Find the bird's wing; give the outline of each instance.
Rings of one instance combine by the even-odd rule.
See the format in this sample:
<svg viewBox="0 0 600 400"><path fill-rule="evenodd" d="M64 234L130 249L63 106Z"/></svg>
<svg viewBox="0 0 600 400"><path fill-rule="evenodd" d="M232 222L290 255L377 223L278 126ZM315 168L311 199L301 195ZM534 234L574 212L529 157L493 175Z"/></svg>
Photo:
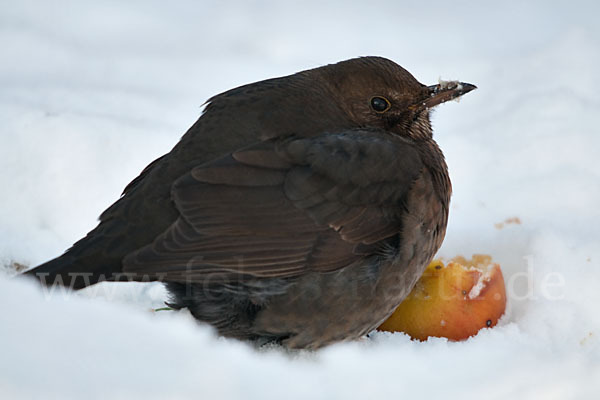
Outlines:
<svg viewBox="0 0 600 400"><path fill-rule="evenodd" d="M139 176L132 180L124 189L121 195L124 195L135 189L147 176L168 154L166 154L158 158L153 161L143 169Z"/></svg>
<svg viewBox="0 0 600 400"><path fill-rule="evenodd" d="M124 272L144 275L169 281L203 282L209 279L236 280L243 276L266 277L293 277L308 271L332 271L346 266L364 255L373 252L378 243L399 233L399 218L405 211L405 201L407 194L423 167L419 154L410 143L388 133L362 130L304 138L273 139L230 154L217 160L195 167L175 182L172 189L172 198L180 214L179 218L150 244L127 255L123 260Z"/></svg>

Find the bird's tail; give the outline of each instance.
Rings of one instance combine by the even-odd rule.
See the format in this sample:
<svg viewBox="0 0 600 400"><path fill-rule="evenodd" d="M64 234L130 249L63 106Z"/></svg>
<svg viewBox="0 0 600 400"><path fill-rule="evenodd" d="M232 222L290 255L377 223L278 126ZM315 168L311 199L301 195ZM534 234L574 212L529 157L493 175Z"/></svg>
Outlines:
<svg viewBox="0 0 600 400"><path fill-rule="evenodd" d="M24 275L33 277L45 286L51 286L58 285L77 290L97 283L106 280L110 280L112 274L107 275L102 269L92 268L87 265L81 263L70 259L70 257L60 256L24 273Z"/></svg>
<svg viewBox="0 0 600 400"><path fill-rule="evenodd" d="M38 266L24 273L24 275L33 277L45 286L49 286L60 285L75 290L84 288L103 281L126 280L119 276L122 270L121 257L110 257L96 245L96 241L93 235L90 235L76 243L62 255Z"/></svg>

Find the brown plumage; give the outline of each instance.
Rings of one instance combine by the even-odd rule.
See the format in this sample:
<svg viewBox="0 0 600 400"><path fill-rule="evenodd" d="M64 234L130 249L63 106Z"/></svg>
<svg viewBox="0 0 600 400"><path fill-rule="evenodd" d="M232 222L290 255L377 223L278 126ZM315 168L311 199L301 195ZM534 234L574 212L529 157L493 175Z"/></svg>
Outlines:
<svg viewBox="0 0 600 400"><path fill-rule="evenodd" d="M126 187L122 197L101 215L99 225L64 254L28 272L47 284L61 284L77 289L105 280L166 281L175 308L187 307L198 319L214 325L222 335L246 339L275 340L295 348L316 348L337 341L360 337L381 323L405 297L442 243L446 227L451 188L444 157L432 137L428 111L435 105L469 92L475 86L457 82L426 87L415 80L407 71L385 58L363 57L237 88L211 98L200 118L169 153L154 161Z"/></svg>

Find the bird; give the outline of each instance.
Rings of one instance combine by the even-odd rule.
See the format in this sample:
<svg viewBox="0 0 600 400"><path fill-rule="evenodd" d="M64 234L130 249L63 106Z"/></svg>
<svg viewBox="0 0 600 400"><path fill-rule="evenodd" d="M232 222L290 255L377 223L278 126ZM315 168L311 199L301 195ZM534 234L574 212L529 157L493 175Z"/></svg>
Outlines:
<svg viewBox="0 0 600 400"><path fill-rule="evenodd" d="M195 318L213 326L221 336L260 343L276 342L291 349L316 349L338 342L358 339L380 325L406 297L443 242L446 230L452 188L444 155L432 136L430 113L435 106L474 90L476 86L456 80L425 86L397 63L382 57L360 57L234 88L208 99L200 117L169 152L152 162L126 186L120 198L100 215L98 225L63 254L25 273L47 286L60 285L76 290L104 281L163 282L169 294L168 305L176 309L188 309Z"/></svg>

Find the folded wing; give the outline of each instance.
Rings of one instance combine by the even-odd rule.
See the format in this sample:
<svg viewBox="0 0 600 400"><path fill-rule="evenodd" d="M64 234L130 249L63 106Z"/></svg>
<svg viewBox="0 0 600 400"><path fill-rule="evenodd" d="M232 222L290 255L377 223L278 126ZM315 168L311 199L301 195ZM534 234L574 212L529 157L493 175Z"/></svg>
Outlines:
<svg viewBox="0 0 600 400"><path fill-rule="evenodd" d="M423 166L419 155L409 143L386 132L361 130L304 138L273 139L230 154L194 168L175 182L172 189L172 198L180 214L179 218L151 244L129 254L123 261L124 272L147 275L154 279L191 282L220 281L234 281L246 276L261 277L294 277L309 271L329 272L339 269L378 249L381 242L396 235L401 229L400 219L405 211L405 199L414 181L420 176Z"/></svg>

